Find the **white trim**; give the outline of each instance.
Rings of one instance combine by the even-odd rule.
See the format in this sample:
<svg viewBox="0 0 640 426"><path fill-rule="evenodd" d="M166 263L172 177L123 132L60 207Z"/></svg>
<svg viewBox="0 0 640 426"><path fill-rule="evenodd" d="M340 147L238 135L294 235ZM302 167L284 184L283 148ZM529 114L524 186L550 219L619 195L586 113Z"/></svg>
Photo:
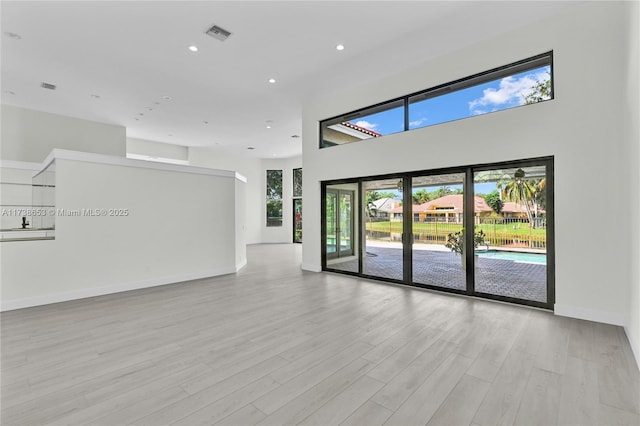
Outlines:
<svg viewBox="0 0 640 426"><path fill-rule="evenodd" d="M228 274L232 274L237 271L232 267L207 270L200 272L157 278L101 287L91 288L68 292L51 294L26 298L2 301L0 305L0 312L56 303L99 296L122 292L164 285L180 283L188 281L213 277Z"/></svg>
<svg viewBox="0 0 640 426"><path fill-rule="evenodd" d="M554 313L556 315L586 320L620 326L624 326L625 322L624 315L618 313L591 309L566 305L554 304Z"/></svg>
<svg viewBox="0 0 640 426"><path fill-rule="evenodd" d="M247 260L246 258L241 261L242 262L236 263L235 272L237 272L241 269L247 265Z"/></svg>
<svg viewBox="0 0 640 426"><path fill-rule="evenodd" d="M157 162L171 164L184 165L189 166L189 160L183 160L171 158L163 157L159 157L142 154L127 153L125 158L131 159Z"/></svg>
<svg viewBox="0 0 640 426"><path fill-rule="evenodd" d="M18 161L12 160L0 160L0 168L16 169L25 170L37 171L41 170L41 163L29 162Z"/></svg>
<svg viewBox="0 0 640 426"><path fill-rule="evenodd" d="M631 347L633 355L634 355L637 367L640 369L640 349L637 344L640 342L636 342L632 337L632 335L628 330L628 328L625 324L624 329L624 330Z"/></svg>
<svg viewBox="0 0 640 426"><path fill-rule="evenodd" d="M302 263L301 268L303 270L313 272L320 272L322 271L321 267L319 267L314 264L308 264Z"/></svg>
<svg viewBox="0 0 640 426"><path fill-rule="evenodd" d="M39 170L34 177L43 171L54 161L58 159L89 162L93 163L150 169L188 173L235 178L245 182L247 178L234 171L223 170L200 167L173 164L131 159L122 157L91 153L58 149L53 149L41 165Z"/></svg>
<svg viewBox="0 0 640 426"><path fill-rule="evenodd" d="M235 172L235 177L238 181L239 180L244 183L247 183L248 181L246 177L237 172Z"/></svg>

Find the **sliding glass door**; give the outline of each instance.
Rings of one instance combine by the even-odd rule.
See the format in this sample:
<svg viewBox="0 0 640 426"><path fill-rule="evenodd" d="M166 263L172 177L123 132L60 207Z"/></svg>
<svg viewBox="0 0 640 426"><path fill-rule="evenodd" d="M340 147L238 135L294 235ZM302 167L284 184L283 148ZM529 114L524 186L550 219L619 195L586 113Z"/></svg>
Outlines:
<svg viewBox="0 0 640 426"><path fill-rule="evenodd" d="M325 249L327 262L330 262L332 268L344 271L354 272L358 272L359 267L356 249L356 243L355 196L358 185L341 185L326 188L325 207L325 218L326 228Z"/></svg>
<svg viewBox="0 0 640 426"><path fill-rule="evenodd" d="M418 176L412 178L412 200L406 200L412 203L412 215L411 219L413 240L412 249L412 271L413 283L458 290L465 291L466 285L465 259L461 237L464 227L465 210L464 201L464 189L465 173L449 173ZM453 251L445 245L452 238L459 238L461 244Z"/></svg>
<svg viewBox="0 0 640 426"><path fill-rule="evenodd" d="M475 292L544 303L548 301L547 270L548 258L549 204L547 163L534 163L508 167L474 171L474 190L476 194L482 194L482 202L475 205L474 233L482 242L476 247L475 266Z"/></svg>
<svg viewBox="0 0 640 426"><path fill-rule="evenodd" d="M365 230L364 234L365 238L364 244L365 250L363 257L363 275L385 278L395 280L403 280L403 238L404 232L402 199L403 195L403 178L392 178L383 180L373 180L363 182L364 201L363 220Z"/></svg>
<svg viewBox="0 0 640 426"><path fill-rule="evenodd" d="M488 165L460 167L435 171L415 172L371 178L360 178L338 183L323 183L325 198L323 237L325 250L323 269L341 271L405 284L547 308L552 308L555 299L553 264L553 158L541 158Z"/></svg>

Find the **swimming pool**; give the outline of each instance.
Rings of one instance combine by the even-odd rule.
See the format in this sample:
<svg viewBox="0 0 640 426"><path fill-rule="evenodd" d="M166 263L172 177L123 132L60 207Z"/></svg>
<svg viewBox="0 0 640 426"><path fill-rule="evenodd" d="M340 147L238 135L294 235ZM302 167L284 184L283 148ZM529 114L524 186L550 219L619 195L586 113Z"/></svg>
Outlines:
<svg viewBox="0 0 640 426"><path fill-rule="evenodd" d="M490 250L488 251L480 251L476 252L479 257L513 261L519 263L530 263L537 264L546 265L546 254L530 253L523 252L501 251Z"/></svg>

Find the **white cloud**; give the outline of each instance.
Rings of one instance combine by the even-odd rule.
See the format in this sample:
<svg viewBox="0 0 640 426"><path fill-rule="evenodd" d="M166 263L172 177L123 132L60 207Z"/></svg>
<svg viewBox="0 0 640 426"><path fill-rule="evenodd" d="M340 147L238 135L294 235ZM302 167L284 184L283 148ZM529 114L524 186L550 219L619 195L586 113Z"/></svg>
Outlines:
<svg viewBox="0 0 640 426"><path fill-rule="evenodd" d="M362 121L357 121L355 124L360 127L370 130L375 131L375 128L378 127L378 124L371 123L364 120L360 120Z"/></svg>
<svg viewBox="0 0 640 426"><path fill-rule="evenodd" d="M417 127L421 126L427 119L425 118L421 118L419 119L414 121L410 121L409 124L410 128Z"/></svg>
<svg viewBox="0 0 640 426"><path fill-rule="evenodd" d="M512 76L506 77L500 81L498 89L492 88L488 88L483 91L483 97L470 101L468 105L471 112L475 114L481 114L487 112L487 108L495 111L497 106L504 107L523 105L527 96L532 93L534 86L540 81L546 80L549 76L547 71L543 71L535 74L529 74L517 79Z"/></svg>

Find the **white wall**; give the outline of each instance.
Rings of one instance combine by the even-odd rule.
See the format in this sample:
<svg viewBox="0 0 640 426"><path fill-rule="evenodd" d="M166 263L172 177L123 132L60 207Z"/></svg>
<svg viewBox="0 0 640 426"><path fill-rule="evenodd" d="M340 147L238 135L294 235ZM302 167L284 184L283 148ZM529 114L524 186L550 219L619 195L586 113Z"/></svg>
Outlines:
<svg viewBox="0 0 640 426"><path fill-rule="evenodd" d="M246 191L246 238L247 244L265 243L292 243L293 232L292 193L292 169L302 167L302 157L296 157L285 159L260 159L249 157L242 157L229 154L213 148L202 148L190 147L189 152L189 161L191 166L196 166L236 170L247 178ZM283 227L266 227L266 173L267 169L283 169Z"/></svg>
<svg viewBox="0 0 640 426"><path fill-rule="evenodd" d="M142 155L164 159L182 160L184 161L188 160L188 147L146 140L127 137L126 140L126 153Z"/></svg>
<svg viewBox="0 0 640 426"><path fill-rule="evenodd" d="M236 217L236 180L234 172L199 171L185 166L151 165L147 162L122 159L116 164L64 159L56 159L56 208L68 210L97 209L129 209L126 216L57 216L55 241L4 242L2 248L1 268L2 310L11 309L114 292L235 272L245 256L243 243L236 247L236 240L242 217Z"/></svg>
<svg viewBox="0 0 640 426"><path fill-rule="evenodd" d="M620 169L628 166L622 119L626 86L624 76L627 50L617 48L626 44L625 20L630 7L627 3L588 2L571 8L569 12L426 63L371 84L361 86L332 97L307 102L303 109L304 219L303 269L317 270L321 268L320 242L320 181L324 180L512 160L551 155L555 156L556 312L616 324L623 324L629 309L627 298L629 294L631 237L626 233L597 231L603 219L618 221L619 211L625 221L631 205ZM317 121L526 58L554 49L555 100L388 136L378 139L319 150Z"/></svg>
<svg viewBox="0 0 640 426"><path fill-rule="evenodd" d="M261 225L259 213L262 205L261 201L264 197L261 185L261 160L253 158L236 156L220 152L220 151L213 148L207 148L189 147L189 164L193 166L221 169L234 170L246 177L247 181L245 189L245 204L244 217L246 229L245 231L246 243L251 244L261 243Z"/></svg>
<svg viewBox="0 0 640 426"><path fill-rule="evenodd" d="M629 179L629 196L631 200L630 211L629 237L631 246L629 251L631 268L629 300L629 317L625 328L637 361L640 366L640 216L640 129L638 117L640 117L640 66L639 61L640 41L640 5L637 1L630 5L629 22L629 44L627 49L629 60L627 67L626 82L626 102L624 110L625 128L627 133L625 138L629 145L629 152L627 166L629 173L620 173L623 180L627 175Z"/></svg>
<svg viewBox="0 0 640 426"><path fill-rule="evenodd" d="M125 157L126 153L126 131L125 127L85 120L6 105L1 105L1 119L2 123L0 153L0 159L30 162L42 162L54 148L64 149Z"/></svg>

